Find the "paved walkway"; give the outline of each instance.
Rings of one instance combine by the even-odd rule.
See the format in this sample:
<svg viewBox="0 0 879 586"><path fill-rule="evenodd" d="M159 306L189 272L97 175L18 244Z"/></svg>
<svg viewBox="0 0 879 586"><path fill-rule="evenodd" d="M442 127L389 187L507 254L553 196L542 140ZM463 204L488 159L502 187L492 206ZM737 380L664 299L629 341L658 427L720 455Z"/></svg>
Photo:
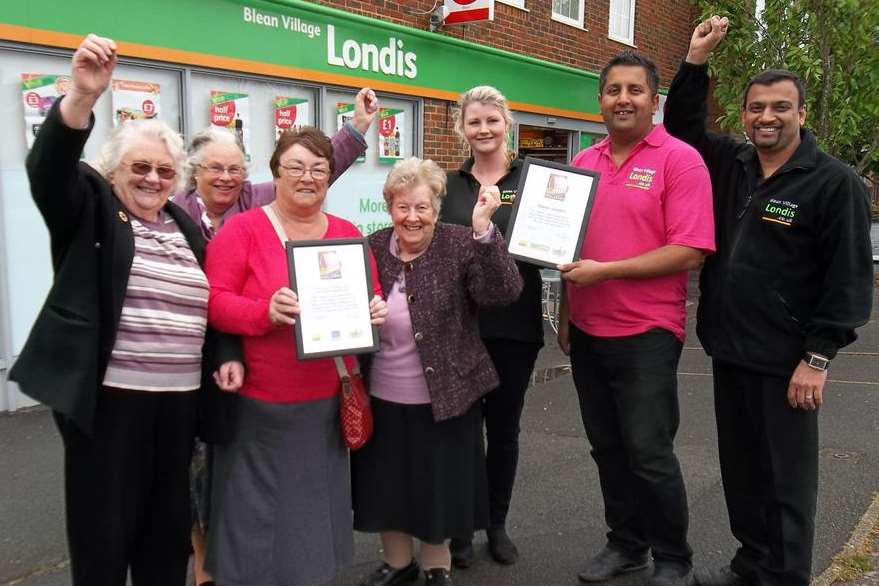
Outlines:
<svg viewBox="0 0 879 586"><path fill-rule="evenodd" d="M602 546L605 533L597 474L585 439L570 375L562 367L567 361L550 338L539 359L537 375L550 380L535 385L529 393L522 424L520 472L509 521L509 531L521 550L521 561L513 567L502 567L489 560L479 535L478 561L470 570L454 572L455 583L463 586L576 585L576 574L584 560ZM879 331L879 320L875 319L861 331L861 338L834 362L821 415L820 485L814 563L816 576L825 570L847 541L879 488ZM60 442L47 411L41 410L0 417L0 578L0 586L59 586L68 584L62 511ZM710 364L692 332L692 328L679 366L681 425L676 444L685 477L691 511L690 536L697 564L713 566L726 563L736 546L729 533L717 461ZM376 537L357 534L355 566L332 585L350 586L371 569L380 555ZM641 584L647 574L640 573L613 581L614 586ZM866 578L859 584L877 584L876 575Z"/></svg>

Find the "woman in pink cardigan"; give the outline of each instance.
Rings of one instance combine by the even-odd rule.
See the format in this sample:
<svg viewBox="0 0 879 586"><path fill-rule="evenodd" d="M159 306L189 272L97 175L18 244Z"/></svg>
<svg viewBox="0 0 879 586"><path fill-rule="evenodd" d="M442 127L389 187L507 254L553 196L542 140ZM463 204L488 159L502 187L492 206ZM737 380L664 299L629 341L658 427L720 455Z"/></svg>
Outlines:
<svg viewBox="0 0 879 586"><path fill-rule="evenodd" d="M273 181L253 183L247 180L248 171L244 154L235 134L224 128L210 127L195 135L191 141L187 163L186 191L176 194L173 201L182 207L198 225L206 240L212 239L225 221L237 214L269 203L275 199L275 185ZM191 489L194 521L192 533L193 565L196 586L208 586L213 584L212 578L204 570L205 535L209 525L211 450L208 444L198 441L194 452ZM333 137L333 174L328 181L331 185L368 148L364 139L378 109L377 98L370 88L362 88L355 98L355 115Z"/></svg>
<svg viewBox="0 0 879 586"><path fill-rule="evenodd" d="M286 252L269 216L274 214L288 240L307 240L361 237L352 223L321 211L333 169L332 144L318 129L306 128L282 135L270 162L278 196L271 204L232 217L210 243L206 271L210 283L209 322L219 330L241 336L247 374L238 405L236 422L230 443L214 446L214 482L206 566L220 584L305 586L327 582L351 562L353 544L348 459L338 422L339 377L332 359L298 360L291 327L299 312L298 298L289 288ZM382 324L388 311L377 280L373 280L375 295L370 305L374 325ZM345 357L350 369L354 366L354 357Z"/></svg>

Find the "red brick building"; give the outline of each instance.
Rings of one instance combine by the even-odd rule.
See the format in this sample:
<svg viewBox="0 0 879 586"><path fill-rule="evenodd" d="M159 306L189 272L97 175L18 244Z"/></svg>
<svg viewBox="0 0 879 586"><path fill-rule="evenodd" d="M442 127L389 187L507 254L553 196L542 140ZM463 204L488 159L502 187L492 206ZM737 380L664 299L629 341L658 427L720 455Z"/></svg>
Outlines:
<svg viewBox="0 0 879 586"><path fill-rule="evenodd" d="M687 0L640 0L621 3L634 8L631 44L610 38L610 11L613 0L585 1L583 9L583 26L575 26L554 17L553 0L496 0L494 20L464 25L446 25L435 33L597 73L611 56L625 49L634 48L654 60L660 68L661 83L667 87L685 54L698 12ZM320 4L361 15L381 19L416 29L427 30L429 25L427 14L435 5L434 0L319 0ZM424 156L432 158L449 168L459 165L465 155L451 130L450 101L426 99L424 105Z"/></svg>

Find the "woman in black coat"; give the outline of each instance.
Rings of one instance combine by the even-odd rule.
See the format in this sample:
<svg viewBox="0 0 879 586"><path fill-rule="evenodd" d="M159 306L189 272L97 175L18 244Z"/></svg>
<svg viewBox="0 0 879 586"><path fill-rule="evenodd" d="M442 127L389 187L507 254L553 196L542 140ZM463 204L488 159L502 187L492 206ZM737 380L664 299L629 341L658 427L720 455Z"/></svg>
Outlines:
<svg viewBox="0 0 879 586"><path fill-rule="evenodd" d="M184 585L191 518L189 509L188 468L197 422L199 397L212 383L227 391L237 390L243 379L243 367L235 340L216 337L206 329L207 281L201 269L205 246L199 230L184 211L167 201L182 173L184 154L181 138L163 122L149 121L123 123L105 146L96 170L78 161L93 124L92 108L109 84L117 59L114 41L89 34L73 55L71 91L53 106L26 161L33 197L50 232L55 281L10 376L25 393L51 407L64 443L66 516L74 586L124 586L129 568L134 586Z"/></svg>

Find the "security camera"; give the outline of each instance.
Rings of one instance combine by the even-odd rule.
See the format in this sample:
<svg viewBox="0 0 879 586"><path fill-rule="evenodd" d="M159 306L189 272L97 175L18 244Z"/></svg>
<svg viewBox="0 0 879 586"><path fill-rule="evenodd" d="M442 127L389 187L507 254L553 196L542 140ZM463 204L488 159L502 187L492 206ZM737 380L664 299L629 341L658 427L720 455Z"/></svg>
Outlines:
<svg viewBox="0 0 879 586"><path fill-rule="evenodd" d="M449 11L446 6L439 6L431 12L429 19L430 31L435 32L442 26Z"/></svg>

